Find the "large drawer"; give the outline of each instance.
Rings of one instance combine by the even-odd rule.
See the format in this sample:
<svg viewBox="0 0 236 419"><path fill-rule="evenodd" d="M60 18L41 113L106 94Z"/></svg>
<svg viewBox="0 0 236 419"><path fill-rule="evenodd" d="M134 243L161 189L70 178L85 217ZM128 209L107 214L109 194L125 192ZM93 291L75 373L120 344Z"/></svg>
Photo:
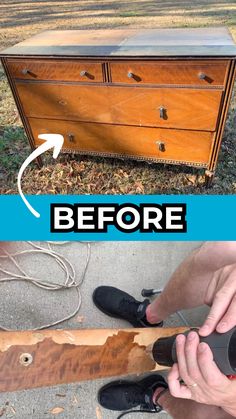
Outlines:
<svg viewBox="0 0 236 419"><path fill-rule="evenodd" d="M223 60L210 61L205 60L197 61L184 60L172 61L163 61L150 62L129 62L125 61L117 62L111 62L110 67L112 82L117 83L126 83L137 84L147 83L152 84L197 85L205 87L218 85L221 86L225 85L229 61Z"/></svg>
<svg viewBox="0 0 236 419"><path fill-rule="evenodd" d="M159 88L104 86L89 86L83 85L18 82L17 88L25 113L29 117L53 118L73 120L117 124L171 128L193 129L215 131L222 92L221 90L177 88Z"/></svg>
<svg viewBox="0 0 236 419"><path fill-rule="evenodd" d="M30 118L29 121L36 145L42 144L42 141L38 139L38 135L44 133L57 133L63 135L65 140L63 148L72 151L99 153L106 155L140 157L168 161L183 162L204 165L208 164L214 134L207 132L200 132L180 130L171 130L156 128L150 128L123 126L119 125L115 126L101 124L87 123L82 123L67 121L46 120Z"/></svg>
<svg viewBox="0 0 236 419"><path fill-rule="evenodd" d="M8 59L8 68L11 74L14 79L39 80L54 80L67 81L90 82L103 82L102 64L100 63L86 61L70 60L65 61L61 60L36 60L30 59L18 60Z"/></svg>

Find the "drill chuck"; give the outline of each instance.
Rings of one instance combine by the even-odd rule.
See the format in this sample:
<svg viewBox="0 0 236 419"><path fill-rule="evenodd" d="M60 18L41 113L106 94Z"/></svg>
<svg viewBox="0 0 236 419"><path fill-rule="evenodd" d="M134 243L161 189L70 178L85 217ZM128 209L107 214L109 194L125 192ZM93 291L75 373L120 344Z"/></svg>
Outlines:
<svg viewBox="0 0 236 419"><path fill-rule="evenodd" d="M213 354L214 360L221 372L227 375L236 375L236 327L223 334L214 332L210 335L206 337L200 337L200 342L204 342L208 344ZM153 346L152 353L153 359L160 365L172 367L170 366L177 362L176 347L176 339L177 335L173 335L173 336L165 338L161 338L156 341ZM186 337L191 330L199 331L196 329L192 329L184 333Z"/></svg>

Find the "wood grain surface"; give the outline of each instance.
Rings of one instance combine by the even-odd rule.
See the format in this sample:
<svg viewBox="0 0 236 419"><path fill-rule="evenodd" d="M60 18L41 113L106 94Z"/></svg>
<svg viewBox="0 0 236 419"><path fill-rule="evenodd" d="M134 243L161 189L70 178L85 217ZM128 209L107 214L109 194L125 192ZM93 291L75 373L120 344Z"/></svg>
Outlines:
<svg viewBox="0 0 236 419"><path fill-rule="evenodd" d="M142 373L165 368L156 364L150 357L146 351L146 347L161 337L182 333L187 328L144 328L142 329L130 329L72 330L49 330L37 332L33 331L13 332L0 332L0 391L10 391L77 382L99 378Z"/></svg>
<svg viewBox="0 0 236 419"><path fill-rule="evenodd" d="M27 117L51 118L114 124L189 129L215 131L222 94L222 90L167 88L127 87L90 85L35 83L17 82L16 84L19 96L23 105L24 111ZM160 111L161 106L165 109L163 118L161 118Z"/></svg>
<svg viewBox="0 0 236 419"><path fill-rule="evenodd" d="M214 139L214 134L202 131L173 130L155 128L133 127L129 126L87 123L81 123L69 121L62 121L33 118L29 118L29 123L37 146L43 143L38 139L38 135L44 133L58 133L64 136L64 144L62 148L73 151L90 152L110 154L112 156L142 156L148 159L169 160L175 160L183 163L187 162L207 164L210 156L211 149ZM159 143L163 143L162 148Z"/></svg>
<svg viewBox="0 0 236 419"><path fill-rule="evenodd" d="M63 60L49 60L15 59L7 59L7 65L12 77L17 79L34 80L55 80L67 81L96 82L103 82L102 65L101 63L96 63L85 60L78 61L74 60L69 61ZM85 74L81 76L81 72L85 72Z"/></svg>
<svg viewBox="0 0 236 419"><path fill-rule="evenodd" d="M230 62L225 60L186 60L168 61L162 60L150 61L128 61L111 62L109 68L112 83L145 84L147 83L160 85L162 84L171 85L192 85L205 87L218 86L224 86L226 80L228 67ZM85 60L69 60L39 60L30 58L24 59L7 59L8 68L12 77L16 79L35 80L50 80L67 81L90 82L103 82L102 66L102 62L93 62ZM132 73L134 77L128 77L128 73ZM81 76L81 72L85 71L85 75ZM199 77L204 74L204 78Z"/></svg>
<svg viewBox="0 0 236 419"><path fill-rule="evenodd" d="M65 137L64 150L68 152L114 157L128 158L193 166L206 168L213 176L216 165L234 80L236 46L227 28L216 28L135 29L95 30L46 31L5 50L0 56L30 143L33 150L39 144L38 135L44 132L59 132Z"/></svg>
<svg viewBox="0 0 236 419"><path fill-rule="evenodd" d="M148 83L152 84L181 85L191 85L207 87L219 85L223 86L225 83L229 61L223 60L200 60L196 61L192 60L181 60L171 61L159 60L154 62L145 62L137 61L131 62L127 61L111 62L110 67L112 82L119 83L139 84ZM134 77L128 77L128 73L132 73ZM204 78L199 77L204 74Z"/></svg>

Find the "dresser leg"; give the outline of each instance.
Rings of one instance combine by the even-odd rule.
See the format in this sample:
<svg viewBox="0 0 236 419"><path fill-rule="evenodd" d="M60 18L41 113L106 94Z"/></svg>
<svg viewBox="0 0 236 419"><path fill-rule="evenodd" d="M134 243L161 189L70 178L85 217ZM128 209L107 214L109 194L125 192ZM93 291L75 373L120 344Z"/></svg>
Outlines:
<svg viewBox="0 0 236 419"><path fill-rule="evenodd" d="M41 156L39 156L36 158L36 162L39 169L41 169L43 166L43 161Z"/></svg>
<svg viewBox="0 0 236 419"><path fill-rule="evenodd" d="M206 170L205 171L205 186L208 187L212 186L213 181L215 173L214 171Z"/></svg>

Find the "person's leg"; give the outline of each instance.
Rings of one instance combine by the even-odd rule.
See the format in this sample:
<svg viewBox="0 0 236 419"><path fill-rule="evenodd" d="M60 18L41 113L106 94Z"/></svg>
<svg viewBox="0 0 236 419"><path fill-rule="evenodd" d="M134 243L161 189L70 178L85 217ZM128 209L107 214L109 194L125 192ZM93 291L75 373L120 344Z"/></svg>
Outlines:
<svg viewBox="0 0 236 419"><path fill-rule="evenodd" d="M149 323L156 323L162 321L172 314L179 310L193 308L204 304L205 300L206 291L213 274L219 269L231 264L236 263L236 242L206 242L199 248L193 251L178 267L175 271L161 294L147 307L146 316Z"/></svg>
<svg viewBox="0 0 236 419"><path fill-rule="evenodd" d="M215 406L211 406L203 404L198 403L194 401L176 398L172 397L168 390L167 392L165 392L159 397L158 402L169 415L174 419L207 419L211 418L218 419L232 419L233 417L220 408ZM155 393L154 396L155 399Z"/></svg>

